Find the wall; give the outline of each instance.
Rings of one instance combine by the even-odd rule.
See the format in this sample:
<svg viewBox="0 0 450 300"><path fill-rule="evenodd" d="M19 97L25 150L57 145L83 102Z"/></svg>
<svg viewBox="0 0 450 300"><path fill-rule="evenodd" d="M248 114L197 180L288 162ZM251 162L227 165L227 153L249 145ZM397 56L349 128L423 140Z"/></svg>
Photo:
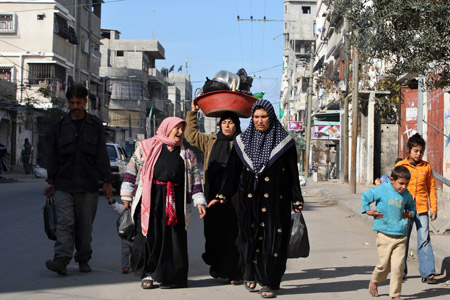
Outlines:
<svg viewBox="0 0 450 300"><path fill-rule="evenodd" d="M443 165L443 176L447 178L448 179L450 179L450 139L446 137L444 138ZM448 136L450 136L450 94L445 92L444 97L444 133ZM450 187L443 185L443 191L446 193L450 193Z"/></svg>
<svg viewBox="0 0 450 300"><path fill-rule="evenodd" d="M398 156L403 158L407 156L407 151L406 146L408 138L413 135L417 132L417 89L410 89L403 86L400 91L399 112L399 121L398 144Z"/></svg>
<svg viewBox="0 0 450 300"><path fill-rule="evenodd" d="M425 113L427 113L427 122L436 128L435 129L426 124L422 124L428 127L426 138L427 145L426 149L427 155L426 159L430 164L434 171L442 175L443 173L443 157L444 141L445 137L439 132L436 129L442 132L444 131L444 92L440 89L436 90L428 91L426 105L424 105ZM436 187L442 190L442 182L436 180Z"/></svg>
<svg viewBox="0 0 450 300"><path fill-rule="evenodd" d="M379 151L380 167L378 177L382 176L384 174L390 175L396 159L398 159L396 155L398 147L398 124L381 124L380 127L380 153Z"/></svg>

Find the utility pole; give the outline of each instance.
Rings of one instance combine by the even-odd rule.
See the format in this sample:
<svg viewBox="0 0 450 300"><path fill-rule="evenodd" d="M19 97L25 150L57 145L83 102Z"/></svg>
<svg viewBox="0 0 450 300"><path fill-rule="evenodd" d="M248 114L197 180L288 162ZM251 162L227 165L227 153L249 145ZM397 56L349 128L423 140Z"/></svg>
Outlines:
<svg viewBox="0 0 450 300"><path fill-rule="evenodd" d="M423 75L419 75L418 80L418 99L417 110L418 108L417 115L417 131L422 137L423 135L423 108L424 88L424 77Z"/></svg>
<svg viewBox="0 0 450 300"><path fill-rule="evenodd" d="M359 81L359 52L357 46L353 44L352 75L352 135L351 158L351 162L350 185L350 192L356 195L356 175L357 147L358 121L359 113L358 109L359 107L358 103ZM358 34L357 29L353 29L353 33L357 39Z"/></svg>
<svg viewBox="0 0 450 300"><path fill-rule="evenodd" d="M348 182L349 178L348 174L349 156L349 121L348 123L349 116L349 112L348 108L349 102L349 74L350 50L350 26L348 18L344 18L345 33L344 34L344 61L345 65L344 72L345 90L344 103L344 109L343 132L344 130L343 140L341 140L341 150L342 148L344 153L343 166L343 181Z"/></svg>
<svg viewBox="0 0 450 300"><path fill-rule="evenodd" d="M312 108L313 83L314 56L315 48L314 43L311 44L311 49L309 69L310 72L308 85L309 83L307 98L307 104L306 127L306 141L304 161L304 171L305 177L309 177L309 167L310 151L311 129L312 122L311 118Z"/></svg>

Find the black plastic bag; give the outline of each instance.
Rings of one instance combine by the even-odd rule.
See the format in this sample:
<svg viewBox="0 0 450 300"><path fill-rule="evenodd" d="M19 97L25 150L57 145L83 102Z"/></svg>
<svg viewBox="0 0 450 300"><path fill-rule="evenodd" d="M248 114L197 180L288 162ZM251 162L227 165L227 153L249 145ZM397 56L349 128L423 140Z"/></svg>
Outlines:
<svg viewBox="0 0 450 300"><path fill-rule="evenodd" d="M291 231L288 249L288 258L292 258L307 257L309 256L310 248L308 236L307 229L305 221L301 212L294 214L291 220Z"/></svg>
<svg viewBox="0 0 450 300"><path fill-rule="evenodd" d="M51 240L56 240L56 219L54 202L53 198L47 198L46 201L45 205L43 208L44 224L44 228L48 238Z"/></svg>
<svg viewBox="0 0 450 300"><path fill-rule="evenodd" d="M123 239L131 241L133 240L135 233L135 227L133 219L131 215L131 209L127 209L122 212L117 221L117 227L118 235Z"/></svg>
<svg viewBox="0 0 450 300"><path fill-rule="evenodd" d="M238 88L239 91L243 93L249 93L251 96L250 90L252 86L253 78L249 76L247 76L247 73L244 68L240 68L236 74L240 77L240 84Z"/></svg>
<svg viewBox="0 0 450 300"><path fill-rule="evenodd" d="M207 77L205 78L207 79L202 89L202 93L206 93L219 90L230 90L230 89L227 84L215 80L211 80Z"/></svg>

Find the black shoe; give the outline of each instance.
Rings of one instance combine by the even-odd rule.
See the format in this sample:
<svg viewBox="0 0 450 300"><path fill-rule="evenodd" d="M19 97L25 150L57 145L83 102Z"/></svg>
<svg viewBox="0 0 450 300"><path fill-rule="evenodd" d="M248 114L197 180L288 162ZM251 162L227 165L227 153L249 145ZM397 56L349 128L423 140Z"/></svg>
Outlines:
<svg viewBox="0 0 450 300"><path fill-rule="evenodd" d="M87 262L79 262L79 271L82 272L91 272L92 269L91 268Z"/></svg>
<svg viewBox="0 0 450 300"><path fill-rule="evenodd" d="M61 262L59 261L47 260L46 263L46 267L50 270L60 275L67 275L67 269L65 265Z"/></svg>

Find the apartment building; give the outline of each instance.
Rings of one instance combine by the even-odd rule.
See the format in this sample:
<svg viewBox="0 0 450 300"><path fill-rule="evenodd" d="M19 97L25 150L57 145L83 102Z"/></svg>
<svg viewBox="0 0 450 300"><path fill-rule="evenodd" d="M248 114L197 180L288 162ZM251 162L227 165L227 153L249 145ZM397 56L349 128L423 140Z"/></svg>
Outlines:
<svg viewBox="0 0 450 300"><path fill-rule="evenodd" d="M46 118L45 110L59 105L64 109L66 104L65 93L68 86L75 82L82 82L89 90L89 103L86 108L90 112L107 121L108 94L99 75L100 57L100 26L102 1L84 0L60 0L34 1L0 0L0 78L16 84L16 100L19 105L26 105L43 110L43 117L35 117L23 124L19 118L10 124L16 124L10 128L10 136L15 137L16 145L22 145L25 137L34 142L35 151L39 154L34 157L42 158L41 166L46 163L44 159L46 147L45 137L52 121ZM17 158L17 164L20 157L20 147L13 147L9 145Z"/></svg>
<svg viewBox="0 0 450 300"><path fill-rule="evenodd" d="M315 38L315 20L317 5L317 1L295 0L284 0L284 27L283 31L284 39L284 47L283 56L284 68L282 76L281 93L281 105L285 113L281 121L285 124L289 121L304 121L305 117L306 102L310 73L310 61L313 57Z"/></svg>
<svg viewBox="0 0 450 300"><path fill-rule="evenodd" d="M99 112L105 101L102 81L99 75L100 57L100 38L101 2L89 0L57 0L53 1L0 1L0 72L3 78L18 83L17 101L22 104L32 102L35 107L48 108L52 106L50 97L63 99L67 86L74 82L82 82L91 92L88 110L102 117L107 115ZM41 96L43 90L47 90L46 97Z"/></svg>
<svg viewBox="0 0 450 300"><path fill-rule="evenodd" d="M190 75L185 73L174 73L168 75L169 87L169 99L172 103L174 107L173 115L184 119L186 115L186 111L188 111L191 109L192 95L192 85L190 79ZM176 96L175 91L176 90L180 91L178 97L171 97L171 93Z"/></svg>
<svg viewBox="0 0 450 300"><path fill-rule="evenodd" d="M100 75L108 79L108 89L111 93L111 98L109 108L110 119L109 128L116 128L125 133L124 137L116 137L114 141L120 143L124 140L140 140L155 133L155 130L162 120L169 115L170 104L168 100L167 81L168 72L163 73L156 69L155 63L156 59L165 59L165 48L156 40L120 40L120 31L113 29L102 29L101 62ZM149 123L147 119L151 112L152 119Z"/></svg>

